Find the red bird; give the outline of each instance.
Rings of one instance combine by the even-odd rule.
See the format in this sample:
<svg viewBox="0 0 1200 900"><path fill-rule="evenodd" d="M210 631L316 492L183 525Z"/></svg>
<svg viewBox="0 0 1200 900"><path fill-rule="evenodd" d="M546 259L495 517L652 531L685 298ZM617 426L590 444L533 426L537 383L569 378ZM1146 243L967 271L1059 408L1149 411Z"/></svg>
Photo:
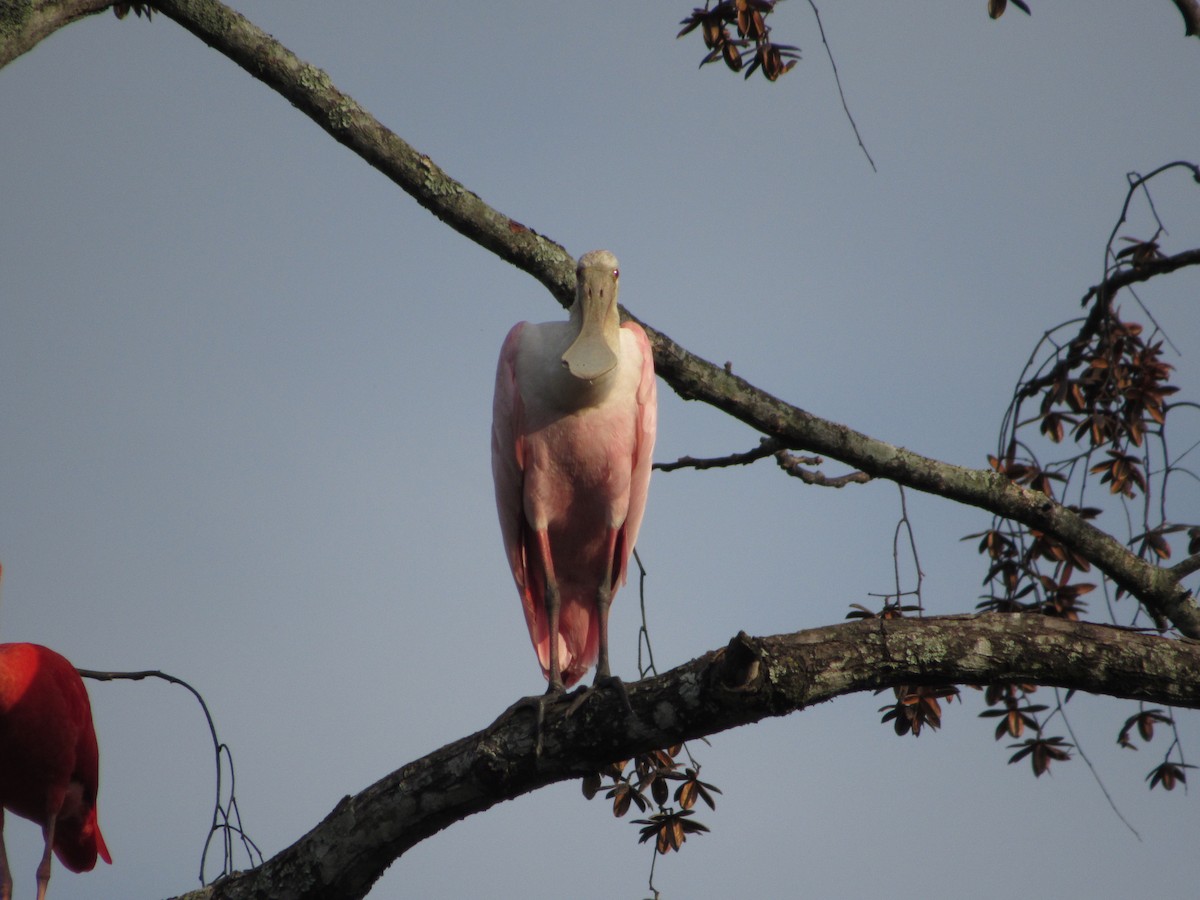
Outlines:
<svg viewBox="0 0 1200 900"><path fill-rule="evenodd" d="M3 816L5 809L41 825L46 847L37 871L37 900L44 900L50 875L52 849L66 868L77 873L92 870L98 855L111 865L111 858L97 823L98 752L89 699L80 676L68 660L44 646L26 643L0 644L0 900L12 900L12 880L3 844Z"/></svg>

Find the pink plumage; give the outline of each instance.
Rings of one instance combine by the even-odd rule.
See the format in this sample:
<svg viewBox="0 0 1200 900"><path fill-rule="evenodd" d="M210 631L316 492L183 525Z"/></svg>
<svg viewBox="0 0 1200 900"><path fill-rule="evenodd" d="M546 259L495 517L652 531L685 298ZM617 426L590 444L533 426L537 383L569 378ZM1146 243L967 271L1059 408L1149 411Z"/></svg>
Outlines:
<svg viewBox="0 0 1200 900"><path fill-rule="evenodd" d="M613 596L623 582L645 509L656 426L656 387L650 344L643 329L635 323L620 324L617 309L618 268L613 254L596 250L579 259L577 299L568 322L514 325L503 345L497 371L493 411L492 456L497 505L505 549L522 604L530 636L551 692L572 686L596 663L598 680L609 676L607 652L607 612Z"/></svg>

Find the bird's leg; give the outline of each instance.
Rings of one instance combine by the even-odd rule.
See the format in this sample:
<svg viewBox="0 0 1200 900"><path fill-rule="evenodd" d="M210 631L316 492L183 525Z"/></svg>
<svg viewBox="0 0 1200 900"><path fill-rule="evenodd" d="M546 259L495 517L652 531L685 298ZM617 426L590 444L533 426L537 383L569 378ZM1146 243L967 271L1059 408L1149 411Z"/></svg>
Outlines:
<svg viewBox="0 0 1200 900"><path fill-rule="evenodd" d="M536 532L536 540L544 574L543 589L543 599L547 620L549 666L547 695L558 694L565 690L561 674L561 661L559 655L559 634L561 599L550 551L548 533L544 529Z"/></svg>
<svg viewBox="0 0 1200 900"><path fill-rule="evenodd" d="M4 811L2 806L0 806L0 900L11 900L12 890L12 880L7 859L3 838Z"/></svg>
<svg viewBox="0 0 1200 900"><path fill-rule="evenodd" d="M541 757L543 746L543 734L546 703L550 700L558 697L564 690L559 652L559 633L561 598L554 570L547 530L541 529L534 534L542 565L543 579L543 599L547 620L548 648L548 687L543 695L530 699L535 708L535 757Z"/></svg>
<svg viewBox="0 0 1200 900"><path fill-rule="evenodd" d="M546 704L560 696L564 691L559 650L559 629L561 605L561 597L551 555L548 535L545 530L533 531L533 542L537 549L536 556L540 558L543 581L542 601L547 621L548 649L548 688L543 694L521 698L504 712L490 727L494 727L521 708L533 708L535 715L535 756L540 758L543 748L543 733Z"/></svg>
<svg viewBox="0 0 1200 900"><path fill-rule="evenodd" d="M598 621L598 660L593 684L597 685L612 678L610 670L608 634L608 622L613 593L610 583L610 574L606 573L604 582L598 588L596 601Z"/></svg>
<svg viewBox="0 0 1200 900"><path fill-rule="evenodd" d="M609 659L608 624L609 615L614 589L612 571L619 529L609 529L607 558L609 562L596 593L596 603L598 623L598 659L592 687L582 692L574 700L568 709L566 715L571 715L599 687L612 687L616 689L627 712L632 713L632 706L622 679L611 674Z"/></svg>
<svg viewBox="0 0 1200 900"><path fill-rule="evenodd" d="M37 869L37 900L45 900L51 869L51 856L56 826L57 812L51 812L48 817L47 822L43 828L44 842L44 853Z"/></svg>

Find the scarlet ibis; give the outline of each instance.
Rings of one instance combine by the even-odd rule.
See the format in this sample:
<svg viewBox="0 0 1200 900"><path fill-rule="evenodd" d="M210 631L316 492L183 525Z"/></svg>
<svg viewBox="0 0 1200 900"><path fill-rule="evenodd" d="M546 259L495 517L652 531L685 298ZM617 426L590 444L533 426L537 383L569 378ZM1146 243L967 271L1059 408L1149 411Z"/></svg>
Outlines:
<svg viewBox="0 0 1200 900"><path fill-rule="evenodd" d="M43 646L27 643L0 644L0 900L11 900L12 879L3 844L3 816L5 809L41 825L45 842L43 855L37 870L37 900L44 900L51 870L51 849L67 869L80 873L94 868L98 854L107 864L112 861L97 822L98 751L88 695L76 668L61 655Z"/></svg>
<svg viewBox="0 0 1200 900"><path fill-rule="evenodd" d="M506 553L521 600L528 629L551 695L564 691L596 664L595 685L609 681L608 619L611 600L623 582L645 509L656 429L656 387L651 350L645 331L634 322L620 323L618 312L619 265L614 254L600 249L586 254L578 260L576 297L567 322L519 323L508 333L499 358L493 405L492 458L496 500Z"/></svg>

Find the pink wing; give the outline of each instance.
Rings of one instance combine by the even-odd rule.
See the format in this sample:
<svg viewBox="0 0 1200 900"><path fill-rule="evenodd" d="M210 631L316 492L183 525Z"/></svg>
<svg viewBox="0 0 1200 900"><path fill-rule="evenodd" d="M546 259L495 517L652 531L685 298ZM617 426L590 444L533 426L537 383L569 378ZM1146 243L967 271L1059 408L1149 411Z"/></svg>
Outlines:
<svg viewBox="0 0 1200 900"><path fill-rule="evenodd" d="M498 364L493 403L492 464L496 502L505 551L520 597L529 633L544 674L548 677L549 655L548 621L544 613L543 586L540 578L529 579L527 543L531 537L524 510L525 453L524 440L524 408L516 383L516 362L521 333L526 323L520 322L511 329L503 344Z"/></svg>
<svg viewBox="0 0 1200 900"><path fill-rule="evenodd" d="M637 431L628 509L624 529L624 548L619 561L619 583L623 584L627 579L628 562L636 541L645 510L652 465L652 454L655 441L657 424L656 380L650 343L643 329L636 322L628 321L621 326L634 336L642 357L642 370L637 392Z"/></svg>
<svg viewBox="0 0 1200 900"><path fill-rule="evenodd" d="M493 403L492 444L492 465L496 502L506 555L517 587L523 598L527 595L527 586L524 539L524 487L523 406L516 384L516 359L521 333L526 323L522 322L513 327L504 341L498 363Z"/></svg>

